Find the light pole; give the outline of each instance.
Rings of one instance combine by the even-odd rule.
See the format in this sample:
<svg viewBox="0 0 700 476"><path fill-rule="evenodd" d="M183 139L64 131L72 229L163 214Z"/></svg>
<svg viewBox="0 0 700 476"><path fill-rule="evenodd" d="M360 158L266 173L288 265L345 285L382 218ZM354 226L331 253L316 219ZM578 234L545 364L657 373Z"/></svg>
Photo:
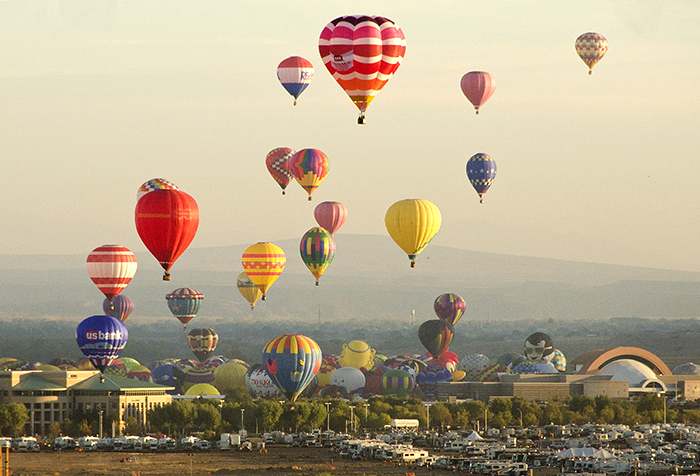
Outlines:
<svg viewBox="0 0 700 476"><path fill-rule="evenodd" d="M351 413L351 422L350 427L351 425L351 431L354 433L356 431L355 427L354 414L354 410L355 406L351 405L352 406L349 406Z"/></svg>
<svg viewBox="0 0 700 476"><path fill-rule="evenodd" d="M365 408L365 428L367 428L368 413L368 409L370 405L368 403L364 403L363 405Z"/></svg>
<svg viewBox="0 0 700 476"><path fill-rule="evenodd" d="M324 403L327 409L327 431L329 431L330 410L330 408L331 402L326 402Z"/></svg>
<svg viewBox="0 0 700 476"><path fill-rule="evenodd" d="M245 429L244 422L244 413L245 409L243 408L241 408L241 429Z"/></svg>
<svg viewBox="0 0 700 476"><path fill-rule="evenodd" d="M523 418L522 411L519 407L518 409L519 415L520 425L521 429L523 426Z"/></svg>
<svg viewBox="0 0 700 476"><path fill-rule="evenodd" d="M434 403L430 402L426 402L428 403L424 403L424 405L426 408L427 425L427 429L429 432L430 428L430 414L429 412L430 406Z"/></svg>
<svg viewBox="0 0 700 476"><path fill-rule="evenodd" d="M103 410L100 410L99 413L99 438L102 439L103 437Z"/></svg>
<svg viewBox="0 0 700 476"><path fill-rule="evenodd" d="M657 393L657 397L661 397L663 400L663 424L665 425L667 422L667 416L666 411L667 413L666 404L666 396L664 392L663 396L661 393Z"/></svg>

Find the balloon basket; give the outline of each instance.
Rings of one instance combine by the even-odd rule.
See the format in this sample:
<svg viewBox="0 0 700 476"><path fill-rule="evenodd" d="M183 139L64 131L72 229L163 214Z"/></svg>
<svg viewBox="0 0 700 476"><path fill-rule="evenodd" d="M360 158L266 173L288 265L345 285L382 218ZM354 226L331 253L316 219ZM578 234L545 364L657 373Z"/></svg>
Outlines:
<svg viewBox="0 0 700 476"><path fill-rule="evenodd" d="M102 374L100 374L100 380L99 378L100 383L104 383L105 381L104 375Z"/></svg>
<svg viewBox="0 0 700 476"><path fill-rule="evenodd" d="M286 195L286 193L283 189L282 194L282 195Z"/></svg>
<svg viewBox="0 0 700 476"><path fill-rule="evenodd" d="M365 125L366 123L366 118L363 116L359 116L357 121L358 125Z"/></svg>
<svg viewBox="0 0 700 476"><path fill-rule="evenodd" d="M592 70L589 70L589 73L587 74L592 75Z"/></svg>
<svg viewBox="0 0 700 476"><path fill-rule="evenodd" d="M168 272L165 272L163 276L163 281L169 281L171 280L170 275Z"/></svg>
<svg viewBox="0 0 700 476"><path fill-rule="evenodd" d="M315 286L319 286L319 281L317 280L316 279Z"/></svg>
<svg viewBox="0 0 700 476"><path fill-rule="evenodd" d="M261 299L262 301L266 301L266 294L263 294L262 298Z"/></svg>
<svg viewBox="0 0 700 476"><path fill-rule="evenodd" d="M310 195L308 198L308 201L312 201L312 197Z"/></svg>

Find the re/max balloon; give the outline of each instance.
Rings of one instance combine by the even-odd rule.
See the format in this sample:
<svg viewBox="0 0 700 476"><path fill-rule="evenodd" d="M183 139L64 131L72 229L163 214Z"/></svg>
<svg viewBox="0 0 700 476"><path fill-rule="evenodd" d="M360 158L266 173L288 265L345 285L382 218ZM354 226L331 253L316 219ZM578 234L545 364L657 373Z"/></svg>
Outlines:
<svg viewBox="0 0 700 476"><path fill-rule="evenodd" d="M592 68L601 60L608 50L608 43L605 37L598 33L592 32L588 32L579 36L575 43L575 48L578 55L581 59L589 68L589 75L592 74Z"/></svg>
<svg viewBox="0 0 700 476"><path fill-rule="evenodd" d="M184 330L187 331L187 323L196 316L201 306L204 295L192 288L179 288L166 295L166 299L168 306L174 317L184 324Z"/></svg>
<svg viewBox="0 0 700 476"><path fill-rule="evenodd" d="M315 341L302 335L283 335L268 342L262 350L262 361L268 375L290 402L294 403L303 390L310 384L320 367L322 359L321 349Z"/></svg>
<svg viewBox="0 0 700 476"><path fill-rule="evenodd" d="M406 199L395 203L388 209L385 218L385 223L388 233L398 246L406 253L411 261L411 267L415 267L415 259L431 241L441 226L441 215L439 209L429 201L417 199Z"/></svg>
<svg viewBox="0 0 700 476"><path fill-rule="evenodd" d="M197 328L190 331L187 338L188 344L190 348L197 358L201 361L208 359L216 348L219 336L217 332L210 328Z"/></svg>
<svg viewBox="0 0 700 476"><path fill-rule="evenodd" d="M158 261L165 271L163 280L170 280L170 270L175 262L187 248L195 237L199 223L199 210L196 201L189 195L182 191L171 189L160 189L146 194L138 200L135 212L135 221L138 234L146 247Z"/></svg>
<svg viewBox="0 0 700 476"><path fill-rule="evenodd" d="M440 355L447 350L454 336L454 328L449 322L439 319L425 321L419 328L418 333L420 341L431 355L435 358L439 358Z"/></svg>
<svg viewBox="0 0 700 476"><path fill-rule="evenodd" d="M331 263L335 255L335 244L333 239L329 233L324 228L318 227L314 227L305 233L300 243L300 253L302 259L313 275L316 279L316 284L318 287L320 278Z"/></svg>
<svg viewBox="0 0 700 476"><path fill-rule="evenodd" d="M263 294L256 284L249 278L245 271L240 273L236 280L237 288L243 297L248 301L250 305L252 310L254 309L256 302L262 298Z"/></svg>
<svg viewBox="0 0 700 476"><path fill-rule="evenodd" d="M128 339L128 331L123 322L111 316L101 315L96 315L87 318L80 323L76 330L76 340L79 347L82 352L90 361L96 369L103 373L106 367L110 365L114 359L118 358L121 352L124 348Z"/></svg>
<svg viewBox="0 0 700 476"><path fill-rule="evenodd" d="M454 326L464 313L466 308L466 303L459 295L452 293L446 293L437 297L434 303L434 311L439 318L448 322Z"/></svg>
<svg viewBox="0 0 700 476"><path fill-rule="evenodd" d="M242 255L242 265L245 272L252 282L256 284L262 293L262 300L266 301L266 292L281 274L285 267L286 261L286 257L282 249L272 243L266 242L259 242L247 248Z"/></svg>
<svg viewBox="0 0 700 476"><path fill-rule="evenodd" d="M314 216L318 224L329 232L332 237L345 222L348 214L347 209L343 204L335 201L325 201L316 206L314 210Z"/></svg>
<svg viewBox="0 0 700 476"><path fill-rule="evenodd" d="M496 82L492 75L486 72L478 71L467 72L461 79L460 84L462 92L473 105L478 116L480 108L494 93L496 86Z"/></svg>
<svg viewBox="0 0 700 476"><path fill-rule="evenodd" d="M120 294L132 279L137 269L137 263L135 255L127 248L119 245L104 245L93 250L87 257L87 271L91 279L110 302L116 296Z"/></svg>
<svg viewBox="0 0 700 476"><path fill-rule="evenodd" d="M365 113L369 105L375 97L397 70L405 55L406 41L402 30L391 20L379 16L352 15L335 18L323 30L319 39L319 49L320 55L327 69L361 112L357 124L365 124Z"/></svg>
<svg viewBox="0 0 700 476"><path fill-rule="evenodd" d="M324 153L316 149L303 149L294 154L290 162L290 171L302 188L307 191L309 202L312 198L311 195L325 179L329 170L329 166L328 159Z"/></svg>
<svg viewBox="0 0 700 476"><path fill-rule="evenodd" d="M313 65L307 60L298 56L292 56L284 60L278 65L277 72L277 76L282 85L290 95L294 96L294 105L297 105L297 100L300 95L308 86L313 78L314 72Z"/></svg>
<svg viewBox="0 0 700 476"><path fill-rule="evenodd" d="M286 191L285 191L293 176L290 170L290 163L291 159L295 153L293 149L285 147L274 149L267 154L266 159L266 166L273 179L279 184L282 189L282 195L285 195Z"/></svg>
<svg viewBox="0 0 700 476"><path fill-rule="evenodd" d="M129 317L134 310L134 302L128 297L121 294L112 298L111 303L106 297L103 303L103 310L105 314L119 319L123 322Z"/></svg>
<svg viewBox="0 0 700 476"><path fill-rule="evenodd" d="M466 173L472 185L478 194L480 199L480 203L483 203L483 195L487 192L496 176L497 168L495 160L486 154L482 153L477 153L470 158L466 165Z"/></svg>

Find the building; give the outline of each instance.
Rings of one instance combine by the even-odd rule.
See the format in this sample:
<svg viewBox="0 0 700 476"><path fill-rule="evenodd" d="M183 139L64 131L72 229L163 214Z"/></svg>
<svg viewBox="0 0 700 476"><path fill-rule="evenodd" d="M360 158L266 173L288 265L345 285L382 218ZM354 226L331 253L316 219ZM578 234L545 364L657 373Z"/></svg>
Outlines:
<svg viewBox="0 0 700 476"><path fill-rule="evenodd" d="M67 418L72 419L75 414L102 411L104 419L116 413L121 427L130 416L141 424L147 424L146 411L172 402L172 396L166 393L174 388L152 383L110 375L101 376L99 371L70 370L66 371L0 371L0 404L11 403L24 404L30 414L25 433L31 435L45 435L52 424L56 423L61 424Z"/></svg>
<svg viewBox="0 0 700 476"><path fill-rule="evenodd" d="M636 394L657 393L672 397L682 395L687 399L700 398L700 375L674 375L660 358L645 350L633 347L617 347L612 349L591 351L578 357L567 364L567 372L552 374L500 374L497 382L452 382L438 383L438 399L444 401L459 399L469 399L487 402L494 398L505 398L518 397L530 401L552 401L553 399L580 396L592 397L604 395L614 399L628 399Z"/></svg>

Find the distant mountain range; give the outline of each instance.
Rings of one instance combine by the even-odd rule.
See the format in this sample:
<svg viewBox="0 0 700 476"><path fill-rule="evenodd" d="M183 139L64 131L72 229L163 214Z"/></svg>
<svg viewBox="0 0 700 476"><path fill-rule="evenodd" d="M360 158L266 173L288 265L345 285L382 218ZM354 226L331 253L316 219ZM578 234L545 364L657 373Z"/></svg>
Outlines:
<svg viewBox="0 0 700 476"><path fill-rule="evenodd" d="M192 287L206 295L197 320L205 322L209 318L229 318L239 320L292 320L304 322L391 321L421 321L435 318L433 302L438 295L447 292L459 293L467 302L466 320L571 320L619 317L700 317L700 273L577 262L486 253L430 245L418 258L416 269L411 269L407 257L388 237L371 235L341 235L336 235L337 255L317 286L299 256L298 240L275 241L287 254L287 268L268 293L267 301L258 303L253 312L234 286L242 268L240 258L247 245L189 249L175 265L170 282L161 281L162 272L151 255L134 245L140 269L124 292L136 302L135 316L161 317L170 316L164 296L178 287ZM102 295L90 280L85 269L85 255L0 255L0 319L50 317L81 317L101 313Z"/></svg>

